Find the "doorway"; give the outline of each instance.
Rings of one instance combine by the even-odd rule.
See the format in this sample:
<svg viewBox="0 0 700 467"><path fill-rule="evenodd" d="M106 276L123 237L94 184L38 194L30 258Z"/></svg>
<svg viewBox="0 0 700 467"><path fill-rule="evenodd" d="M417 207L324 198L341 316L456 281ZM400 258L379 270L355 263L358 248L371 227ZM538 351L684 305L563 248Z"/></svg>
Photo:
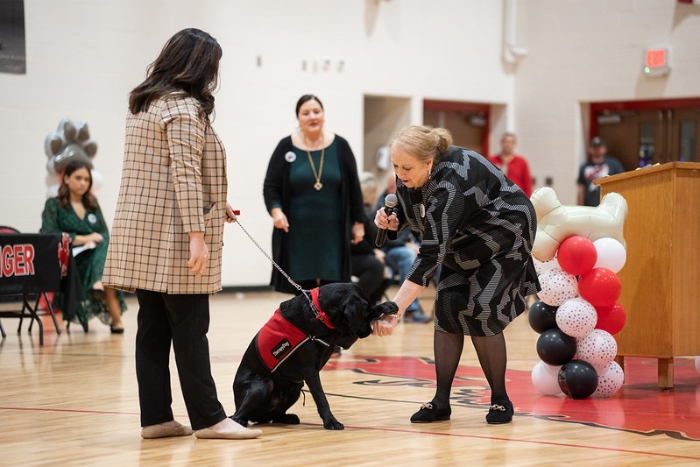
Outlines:
<svg viewBox="0 0 700 467"><path fill-rule="evenodd" d="M388 146L396 134L404 127L410 125L411 107L411 100L407 97L364 95L364 127L363 150L364 154L363 165L363 170L371 172L377 177L378 193L384 192L387 178L394 172L391 164Z"/></svg>
<svg viewBox="0 0 700 467"><path fill-rule="evenodd" d="M448 129L452 135L454 145L470 149L484 155L488 155L489 116L490 104L485 104L454 101L433 100L425 99L423 107L423 125L431 127L440 127Z"/></svg>
<svg viewBox="0 0 700 467"><path fill-rule="evenodd" d="M606 143L610 155L618 158L626 170L632 170L650 165L675 161L700 162L700 98L645 101L591 103L591 136L600 136Z"/></svg>

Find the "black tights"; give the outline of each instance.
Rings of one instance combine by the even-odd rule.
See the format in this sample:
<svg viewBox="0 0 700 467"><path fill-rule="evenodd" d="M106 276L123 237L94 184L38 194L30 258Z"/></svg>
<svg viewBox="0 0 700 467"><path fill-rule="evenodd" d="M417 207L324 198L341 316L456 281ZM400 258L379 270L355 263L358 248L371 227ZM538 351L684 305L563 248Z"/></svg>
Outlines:
<svg viewBox="0 0 700 467"><path fill-rule="evenodd" d="M437 386L433 400L439 408L449 407L451 388L462 353L464 342L464 336L460 334L454 334L435 330L434 336L434 346ZM491 403L500 402L508 398L505 383L505 376L507 360L507 355L504 335L501 333L493 336L472 336L471 339L478 356L480 364L491 389Z"/></svg>

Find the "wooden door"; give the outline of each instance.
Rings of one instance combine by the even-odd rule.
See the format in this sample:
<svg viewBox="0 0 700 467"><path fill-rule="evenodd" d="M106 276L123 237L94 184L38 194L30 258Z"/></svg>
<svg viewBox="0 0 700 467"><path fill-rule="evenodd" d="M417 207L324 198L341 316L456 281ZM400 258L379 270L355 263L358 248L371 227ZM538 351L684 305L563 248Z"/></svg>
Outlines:
<svg viewBox="0 0 700 467"><path fill-rule="evenodd" d="M424 100L423 119L423 124L430 127L440 127L448 129L451 133L453 138L453 144L473 150L483 155L488 155L489 114L490 106L486 104L450 101L430 100Z"/></svg>
<svg viewBox="0 0 700 467"><path fill-rule="evenodd" d="M609 154L618 158L626 169L630 170L652 164L676 161L687 162L700 161L700 102L696 99L691 102L660 101L620 103L607 103L593 104L592 136L598 134L606 143Z"/></svg>
<svg viewBox="0 0 700 467"><path fill-rule="evenodd" d="M670 138L670 152L673 158L670 160L686 162L700 162L700 108L682 109L671 110L669 118L671 122L670 129L671 133Z"/></svg>
<svg viewBox="0 0 700 467"><path fill-rule="evenodd" d="M484 150L482 146L483 136L483 116L472 113L442 111L424 110L423 119L424 125L432 127L442 127L447 129L451 132L453 139L455 145L470 149L482 154Z"/></svg>

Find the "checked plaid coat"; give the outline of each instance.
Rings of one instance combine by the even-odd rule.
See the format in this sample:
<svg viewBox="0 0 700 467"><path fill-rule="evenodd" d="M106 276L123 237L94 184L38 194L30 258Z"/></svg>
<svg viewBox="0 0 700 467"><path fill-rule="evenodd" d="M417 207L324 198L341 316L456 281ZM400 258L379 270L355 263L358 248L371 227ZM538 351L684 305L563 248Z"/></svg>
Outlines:
<svg viewBox="0 0 700 467"><path fill-rule="evenodd" d="M128 291L140 289L173 294L211 294L221 290L221 261L227 190L226 157L223 145L208 121L200 118L198 101L179 93L174 93L152 102L148 109L135 115L129 113L127 117L124 158L121 184L103 279L105 285ZM203 231L211 259L203 276L195 277L186 266L190 256L188 231Z"/></svg>

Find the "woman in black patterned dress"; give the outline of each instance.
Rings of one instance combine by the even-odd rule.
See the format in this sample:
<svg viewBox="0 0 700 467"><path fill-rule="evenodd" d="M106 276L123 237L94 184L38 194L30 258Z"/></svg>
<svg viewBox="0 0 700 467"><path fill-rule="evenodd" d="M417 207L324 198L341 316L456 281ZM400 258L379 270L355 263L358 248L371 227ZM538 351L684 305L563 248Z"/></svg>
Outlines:
<svg viewBox="0 0 700 467"><path fill-rule="evenodd" d="M376 212L375 225L388 230L389 239L405 227L423 234L420 251L409 274L394 299L399 307L399 313L375 322L374 329L376 335L390 335L408 306L428 284L440 265L441 269L436 297L434 345L437 387L434 398L411 417L411 422L430 422L450 419L450 390L462 352L465 334L470 336L491 391L491 405L485 419L492 424L511 422L514 410L505 387L507 355L503 329L526 309L526 296L540 290L531 254L536 230L536 214L528 197L497 168L476 152L452 145L452 137L446 129L411 126L402 130L391 143L392 163L397 176L398 205L388 218L383 209Z"/></svg>

